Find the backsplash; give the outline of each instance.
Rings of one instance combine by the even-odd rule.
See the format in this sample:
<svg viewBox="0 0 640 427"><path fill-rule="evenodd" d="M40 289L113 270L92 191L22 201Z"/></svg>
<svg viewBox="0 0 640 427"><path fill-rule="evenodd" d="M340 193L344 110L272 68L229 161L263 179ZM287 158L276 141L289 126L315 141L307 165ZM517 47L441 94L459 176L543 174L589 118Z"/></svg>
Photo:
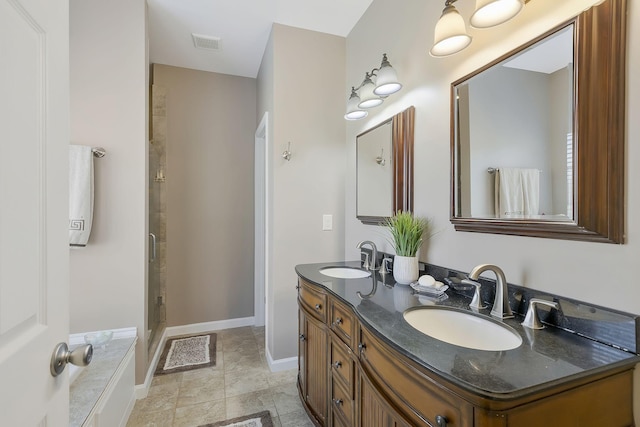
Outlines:
<svg viewBox="0 0 640 427"><path fill-rule="evenodd" d="M528 308L529 302L533 297L557 302L560 306L560 310L556 310L545 307L538 307L539 319L544 323L631 353L640 354L640 316L553 294L508 283L509 303L514 312L524 317ZM420 275L429 274L437 280L449 283L452 291L473 298L473 289L469 286L456 286L456 282L467 277L468 273L448 268L420 262ZM481 293L482 300L490 307L493 302L495 293L495 280L482 277L477 281L482 284ZM384 257L393 258L395 255L379 252L376 266L380 266L381 261ZM364 252L372 253L369 249L363 247L360 260L364 262Z"/></svg>

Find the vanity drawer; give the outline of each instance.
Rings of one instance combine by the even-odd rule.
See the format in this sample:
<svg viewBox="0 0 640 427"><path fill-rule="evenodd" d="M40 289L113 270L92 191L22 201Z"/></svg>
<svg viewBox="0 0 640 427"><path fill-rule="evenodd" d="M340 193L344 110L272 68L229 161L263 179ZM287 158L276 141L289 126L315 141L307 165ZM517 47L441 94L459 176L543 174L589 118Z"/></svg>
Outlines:
<svg viewBox="0 0 640 427"><path fill-rule="evenodd" d="M326 324L327 316L327 310L326 305L327 299L327 295L319 291L312 285L301 279L299 281L300 286L298 295L300 303L306 310L311 315Z"/></svg>
<svg viewBox="0 0 640 427"><path fill-rule="evenodd" d="M334 378L340 378L346 387L350 397L353 398L354 388L355 363L351 356L351 350L340 341L333 338L331 341L331 356L330 361L332 374Z"/></svg>
<svg viewBox="0 0 640 427"><path fill-rule="evenodd" d="M339 302L333 297L331 301L329 321L331 328L340 339L351 348L355 346L354 340L356 323L352 311L343 304Z"/></svg>
<svg viewBox="0 0 640 427"><path fill-rule="evenodd" d="M333 379L332 384L331 399L332 413L338 415L345 420L347 425L353 425L353 401L348 393L337 379ZM336 418L335 416L331 418Z"/></svg>

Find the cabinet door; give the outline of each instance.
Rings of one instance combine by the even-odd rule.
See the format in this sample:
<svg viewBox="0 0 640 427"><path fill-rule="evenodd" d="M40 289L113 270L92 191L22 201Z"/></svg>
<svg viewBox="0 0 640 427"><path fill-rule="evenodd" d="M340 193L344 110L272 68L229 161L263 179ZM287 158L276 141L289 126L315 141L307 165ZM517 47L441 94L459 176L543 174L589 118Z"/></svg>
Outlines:
<svg viewBox="0 0 640 427"><path fill-rule="evenodd" d="M411 427L410 423L404 420L402 416L395 411L391 407L379 393L373 384L367 379L363 373L359 370L358 379L358 404L357 406L359 425L363 427Z"/></svg>
<svg viewBox="0 0 640 427"><path fill-rule="evenodd" d="M304 310L299 310L300 341L299 354L299 380L305 403L322 425L326 425L327 416L328 384L328 347L326 326L309 316Z"/></svg>

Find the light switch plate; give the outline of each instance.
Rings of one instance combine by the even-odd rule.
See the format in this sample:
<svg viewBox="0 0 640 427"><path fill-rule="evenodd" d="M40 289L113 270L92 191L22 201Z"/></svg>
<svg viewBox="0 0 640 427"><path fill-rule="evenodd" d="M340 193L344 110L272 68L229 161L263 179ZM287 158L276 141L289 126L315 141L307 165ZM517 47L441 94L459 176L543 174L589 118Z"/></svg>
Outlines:
<svg viewBox="0 0 640 427"><path fill-rule="evenodd" d="M324 231L328 231L332 230L332 215L330 214L325 214L324 216L323 214L322 230Z"/></svg>

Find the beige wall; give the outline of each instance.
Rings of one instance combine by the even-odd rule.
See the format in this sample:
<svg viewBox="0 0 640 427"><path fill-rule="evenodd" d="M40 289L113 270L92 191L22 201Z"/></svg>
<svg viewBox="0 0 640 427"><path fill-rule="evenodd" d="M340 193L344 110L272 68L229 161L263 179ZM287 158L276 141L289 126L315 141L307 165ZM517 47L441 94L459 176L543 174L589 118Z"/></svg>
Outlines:
<svg viewBox="0 0 640 427"><path fill-rule="evenodd" d="M107 2L96 0L70 0L70 87L71 143L105 147L107 154L104 158L95 160L95 205L92 234L86 248L70 249L70 332L75 333L97 330L133 327L138 329L139 339L136 348L136 375L138 384L143 381L146 368L145 318L146 226L147 93L146 38L146 2L142 0L115 0Z"/></svg>
<svg viewBox="0 0 640 427"><path fill-rule="evenodd" d="M256 124L256 80L252 79L154 64L154 83L166 88L167 124L167 156L166 175L167 199L167 326L174 326L248 317L253 316L253 262L254 258L253 229L254 216L253 199L254 135Z"/></svg>
<svg viewBox="0 0 640 427"><path fill-rule="evenodd" d="M344 140L345 126L343 118L346 96L344 92L345 38L274 24L258 78L260 96L258 118L269 108L272 150L270 154L272 187L270 216L271 237L270 258L268 262L270 288L267 309L273 333L268 351L274 360L297 356L297 307L295 286L297 279L294 268L297 264L343 259L344 225L343 221L345 153ZM333 231L322 231L322 214L333 214ZM291 140L292 159L288 162L280 156Z"/></svg>
<svg viewBox="0 0 640 427"><path fill-rule="evenodd" d="M347 85L343 88L346 97L349 86L361 81L363 72L376 64L385 51L405 88L388 99L383 106L373 110L366 120L348 124L346 145L349 165L346 183L346 258L353 259L359 257L354 245L364 237L376 241L382 250L391 251L389 245L381 238L377 227L361 225L355 218L354 190L355 186L355 135L413 104L416 108L415 159L415 210L417 214L432 217L437 233L421 256L422 260L466 271L481 263L495 263L503 268L509 282L634 313L640 313L640 293L635 266L640 256L640 154L637 144L626 143L626 191L627 245L616 245L473 233L456 232L449 221L449 97L450 83L580 12L592 4L594 0L537 0L529 3L518 17L502 26L485 30L470 30L474 40L468 49L452 57L437 59L427 55L433 40L433 28L442 10L442 3L413 0L398 2L374 0L367 12L347 38ZM627 83L627 141L637 141L640 137L640 123L632 118L640 116L640 4L630 1L629 8ZM473 2L459 2L455 5L466 18L472 14ZM636 398L636 416L640 417L640 399ZM636 380L636 396L640 394L640 381ZM379 31L384 27L394 31Z"/></svg>

